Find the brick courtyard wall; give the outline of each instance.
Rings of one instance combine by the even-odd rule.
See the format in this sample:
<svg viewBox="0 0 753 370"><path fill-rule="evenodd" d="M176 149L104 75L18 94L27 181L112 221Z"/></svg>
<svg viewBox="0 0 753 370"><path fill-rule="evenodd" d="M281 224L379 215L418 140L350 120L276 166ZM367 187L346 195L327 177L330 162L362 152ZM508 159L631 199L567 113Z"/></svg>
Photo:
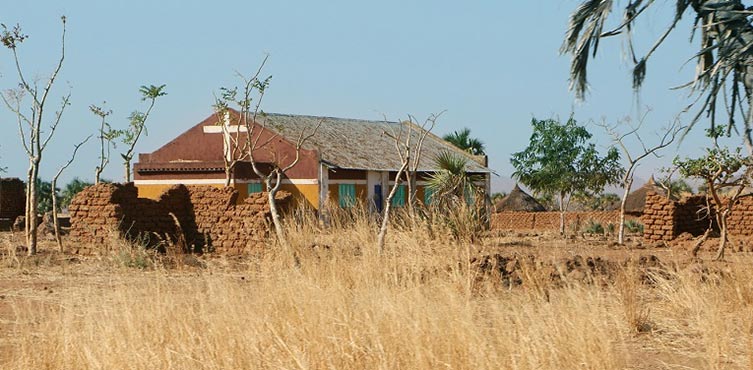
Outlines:
<svg viewBox="0 0 753 370"><path fill-rule="evenodd" d="M505 230L544 230L558 231L560 224L560 212L499 212L492 215L492 229ZM586 212L565 212L565 224L566 228L576 226L581 227L585 226L591 221L598 223L605 227L610 223L615 225L619 224L619 211L590 211ZM636 219L637 217L626 215L626 220L631 219Z"/></svg>
<svg viewBox="0 0 753 370"><path fill-rule="evenodd" d="M4 178L0 180L0 218L7 219L12 223L17 217L25 214L25 201L26 197L25 192L25 185L19 178Z"/></svg>
<svg viewBox="0 0 753 370"><path fill-rule="evenodd" d="M668 200L663 196L651 193L647 195L645 211L641 219L644 225L644 238L654 241L663 240L671 240L684 232L696 236L702 235L708 227L709 221L705 211L706 203L705 196L693 196L677 201ZM728 231L731 236L748 236L753 235L753 198L745 197L738 200L728 218ZM718 231L718 225L714 222L711 226Z"/></svg>
<svg viewBox="0 0 753 370"><path fill-rule="evenodd" d="M263 247L269 234L269 222L270 216L266 193L251 194L242 204L235 205L238 194L234 188L216 188L208 186L192 186L176 185L164 192L157 200L138 198L137 188L131 184L100 184L87 188L75 196L69 207L71 218L71 237L80 247L79 252L89 252L86 246L106 249L112 237L123 237L146 245L160 247L168 243L181 245L186 251L216 252L230 254L244 253ZM277 198L280 209L284 210L290 199L290 193L279 192Z"/></svg>

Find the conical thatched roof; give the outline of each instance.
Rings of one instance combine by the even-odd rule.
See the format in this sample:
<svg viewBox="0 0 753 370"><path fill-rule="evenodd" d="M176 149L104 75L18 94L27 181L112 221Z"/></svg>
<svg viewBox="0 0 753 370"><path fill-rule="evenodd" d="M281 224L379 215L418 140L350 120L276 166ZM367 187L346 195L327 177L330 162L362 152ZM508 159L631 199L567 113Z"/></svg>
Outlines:
<svg viewBox="0 0 753 370"><path fill-rule="evenodd" d="M517 183L509 194L496 203L495 208L496 212L514 211L521 212L537 212L546 211L546 208L538 202L531 196L520 189Z"/></svg>
<svg viewBox="0 0 753 370"><path fill-rule="evenodd" d="M652 175L647 183L640 188L630 193L627 197L625 207L625 212L629 214L641 214L643 213L646 197L649 192L654 192L660 194L666 194L665 190L658 185L656 183Z"/></svg>

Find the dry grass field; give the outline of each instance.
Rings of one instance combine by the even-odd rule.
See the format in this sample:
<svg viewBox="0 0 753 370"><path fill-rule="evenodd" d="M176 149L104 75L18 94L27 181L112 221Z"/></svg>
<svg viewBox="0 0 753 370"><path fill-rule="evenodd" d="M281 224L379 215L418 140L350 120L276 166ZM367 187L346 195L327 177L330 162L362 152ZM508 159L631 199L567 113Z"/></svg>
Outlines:
<svg viewBox="0 0 753 370"><path fill-rule="evenodd" d="M710 252L700 261L691 259L683 248L638 249L617 248L604 241L558 238L546 235L506 233L469 243L420 231L391 230L385 255L376 254L373 227L365 221L321 230L309 222L289 230L293 252L284 252L272 247L253 256L156 256L114 239L109 252L94 256L75 256L55 252L51 245L34 258L16 256L13 236L5 235L0 266L0 369L539 369L740 369L753 367L753 254L731 253L726 262L710 262Z"/></svg>

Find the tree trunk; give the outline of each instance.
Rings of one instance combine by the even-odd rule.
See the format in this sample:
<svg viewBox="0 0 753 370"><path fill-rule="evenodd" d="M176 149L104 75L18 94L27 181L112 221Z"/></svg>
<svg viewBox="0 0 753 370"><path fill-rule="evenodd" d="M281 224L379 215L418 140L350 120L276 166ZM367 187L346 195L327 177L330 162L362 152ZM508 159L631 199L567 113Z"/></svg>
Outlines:
<svg viewBox="0 0 753 370"><path fill-rule="evenodd" d="M414 227L416 223L415 205L417 204L416 199L416 194L417 190L416 185L416 173L413 171L406 171L407 199L409 215Z"/></svg>
<svg viewBox="0 0 753 370"><path fill-rule="evenodd" d="M40 161L38 157L32 161L31 174L29 184L29 189L28 194L30 199L27 205L26 233L28 252L29 257L37 253L37 241L38 227L37 218L38 196L37 191L38 167Z"/></svg>
<svg viewBox="0 0 753 370"><path fill-rule="evenodd" d="M57 200L56 187L57 178L54 178L51 183L52 193L51 191L52 203L52 212L53 222L54 236L57 244L61 253L64 251L61 235L58 214Z"/></svg>
<svg viewBox="0 0 753 370"><path fill-rule="evenodd" d="M564 194L560 194L559 198L560 212L560 225L559 229L560 235L564 235L565 233L565 213L564 198Z"/></svg>
<svg viewBox="0 0 753 370"><path fill-rule="evenodd" d="M378 235L378 239L377 243L379 255L383 255L386 237L389 226L389 220L391 208L392 201L397 191L400 182L400 178L402 174L407 166L405 162L398 172L395 178L395 183L389 193L385 201L385 205L380 229Z"/></svg>
<svg viewBox="0 0 753 370"><path fill-rule="evenodd" d="M624 191L620 206L620 212L618 232L618 245L623 245L624 243L625 216L625 212L626 202L628 196L632 185L633 180L632 176L623 182L624 186Z"/></svg>
<svg viewBox="0 0 753 370"><path fill-rule="evenodd" d="M712 230L711 221L709 225L709 226L700 239L698 239L694 245L691 250L691 256L696 257L702 245L708 238Z"/></svg>
<svg viewBox="0 0 753 370"><path fill-rule="evenodd" d="M727 222L726 218L727 214L726 210L721 212L717 219L718 219L720 230L720 238L719 245L716 256L715 255L715 260L723 260L724 256L725 249L728 238L727 229Z"/></svg>
<svg viewBox="0 0 753 370"><path fill-rule="evenodd" d="M285 250L289 252L289 245L282 224L280 215L276 205L276 201L275 196L279 188L281 180L281 174L275 172L265 178L265 182L268 192L268 200L270 211L276 234L278 240ZM272 186L272 177L275 173L277 180L274 186Z"/></svg>
<svg viewBox="0 0 753 370"><path fill-rule="evenodd" d="M100 176L102 172L102 167L98 166L95 171L95 179L94 184L97 185L100 183Z"/></svg>
<svg viewBox="0 0 753 370"><path fill-rule="evenodd" d="M232 168L227 166L225 168L225 187L226 187L230 186L232 175Z"/></svg>
<svg viewBox="0 0 753 370"><path fill-rule="evenodd" d="M124 180L125 178L125 183L130 183L131 181L131 168L130 163L131 163L130 159L125 159L124 163L125 175Z"/></svg>

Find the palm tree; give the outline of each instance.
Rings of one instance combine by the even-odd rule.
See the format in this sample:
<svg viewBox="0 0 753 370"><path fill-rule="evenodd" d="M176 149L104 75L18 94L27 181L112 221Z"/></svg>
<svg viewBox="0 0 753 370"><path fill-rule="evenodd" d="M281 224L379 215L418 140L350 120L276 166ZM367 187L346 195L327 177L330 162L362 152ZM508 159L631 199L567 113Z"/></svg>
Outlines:
<svg viewBox="0 0 753 370"><path fill-rule="evenodd" d="M487 213L484 206L485 200L482 188L476 184L484 180L483 176L467 172L468 158L448 151L442 151L434 160L434 165L438 170L429 176L427 187L431 194L431 209L435 210L434 215L451 230L454 236L459 239L464 238L474 240L487 225Z"/></svg>
<svg viewBox="0 0 753 370"><path fill-rule="evenodd" d="M466 202L471 199L475 199L475 195L479 193L480 189L476 182L483 181L482 175L471 174L467 172L467 158L448 151L444 151L439 153L434 160L435 167L439 170L431 174L428 179L427 186L432 193L432 204L439 206L448 206L455 202L462 201Z"/></svg>
<svg viewBox="0 0 753 370"><path fill-rule="evenodd" d="M659 2L652 1L628 0L621 19L617 19L618 25L613 29L605 31L605 26L616 2L612 0L583 0L570 17L569 26L561 51L571 55L570 86L579 98L584 98L587 87L586 73L589 57L595 56L601 39L620 34L627 35L628 50L634 64L633 73L633 88L639 90L646 75L647 61L675 28L684 14L691 12L695 20L691 33L699 31L700 37L690 39L699 41L698 52L692 57L697 59L697 73L693 81L688 84L700 105L697 113L686 130L691 129L705 112L709 117L712 131L717 127L716 112L727 112L727 122L722 124L728 134L737 130L734 123L742 120L744 127L740 132L749 155L753 156L753 108L753 31L753 27L747 17L750 13L740 0L676 0L675 13L666 30L640 58L636 56L631 36L637 18L646 13L646 9ZM678 65L691 56L681 56ZM724 105L716 109L717 101Z"/></svg>
<svg viewBox="0 0 753 370"><path fill-rule="evenodd" d="M470 136L470 129L464 127L462 130L451 133L444 136L443 137L444 140L449 142L455 146L459 148L468 152L473 155L485 155L485 146L483 142L477 139Z"/></svg>

